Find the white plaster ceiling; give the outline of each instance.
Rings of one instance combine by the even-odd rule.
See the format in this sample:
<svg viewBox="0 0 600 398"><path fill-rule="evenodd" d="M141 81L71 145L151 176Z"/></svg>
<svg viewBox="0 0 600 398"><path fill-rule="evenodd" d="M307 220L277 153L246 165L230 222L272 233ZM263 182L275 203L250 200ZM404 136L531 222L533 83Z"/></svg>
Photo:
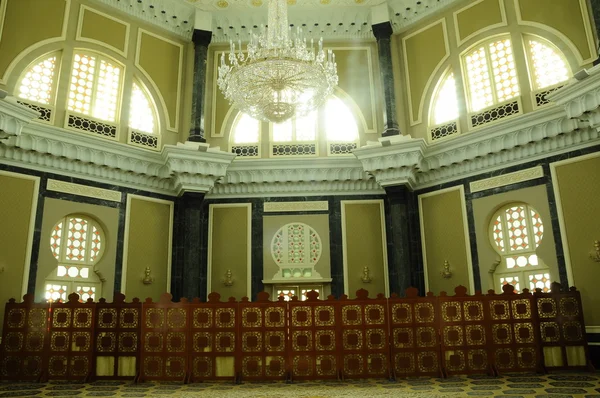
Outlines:
<svg viewBox="0 0 600 398"><path fill-rule="evenodd" d="M371 8L387 2L390 19L395 32L405 30L421 19L459 0L288 0L288 18L291 25L303 27L307 35L332 39L372 38L371 23ZM240 39L245 40L250 30L267 23L267 0L96 0L171 31L189 39L194 28L194 17L196 10L209 14L212 19L213 42L217 43Z"/></svg>

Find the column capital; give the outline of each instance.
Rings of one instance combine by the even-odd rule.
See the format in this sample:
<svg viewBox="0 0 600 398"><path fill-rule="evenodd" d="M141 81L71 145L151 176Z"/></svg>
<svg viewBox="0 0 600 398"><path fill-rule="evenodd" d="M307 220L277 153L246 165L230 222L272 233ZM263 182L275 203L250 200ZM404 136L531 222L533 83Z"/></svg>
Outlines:
<svg viewBox="0 0 600 398"><path fill-rule="evenodd" d="M375 37L377 41L381 40L382 39L389 39L393 33L393 29L391 24L389 20L385 22L378 23L372 25L372 30Z"/></svg>
<svg viewBox="0 0 600 398"><path fill-rule="evenodd" d="M195 45L198 46L208 47L212 39L212 32L210 31L198 29L194 29L193 35L192 36L192 40Z"/></svg>

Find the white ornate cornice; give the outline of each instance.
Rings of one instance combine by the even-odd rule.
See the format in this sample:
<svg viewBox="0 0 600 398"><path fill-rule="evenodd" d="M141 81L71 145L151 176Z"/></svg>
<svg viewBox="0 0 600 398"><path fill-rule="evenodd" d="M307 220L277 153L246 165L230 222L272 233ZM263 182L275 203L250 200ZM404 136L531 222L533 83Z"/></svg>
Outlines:
<svg viewBox="0 0 600 398"><path fill-rule="evenodd" d="M1 105L0 110L0 139L7 139L12 136L19 136L24 126L30 123L35 118L39 117L39 113L17 103L13 97L6 97L0 101Z"/></svg>

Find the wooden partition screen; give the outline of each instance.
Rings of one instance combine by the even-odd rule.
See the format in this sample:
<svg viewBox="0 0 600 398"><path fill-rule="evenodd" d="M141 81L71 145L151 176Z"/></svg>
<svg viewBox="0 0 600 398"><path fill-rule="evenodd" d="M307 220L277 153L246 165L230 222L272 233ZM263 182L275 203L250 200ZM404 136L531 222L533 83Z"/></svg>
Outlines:
<svg viewBox="0 0 600 398"><path fill-rule="evenodd" d="M0 378L12 380L36 380L41 378L47 366L46 355L48 343L48 333L49 303L34 303L34 296L29 294L24 296L22 303L18 303L12 298L6 305L5 316L3 326L2 351L0 359Z"/></svg>
<svg viewBox="0 0 600 398"><path fill-rule="evenodd" d="M291 301L269 301L269 293L259 293L257 301L231 299L222 303L219 293L210 293L207 303L200 300L173 302L170 294L164 293L158 302L134 300L127 304L123 295L117 294L112 302L80 302L78 294L71 294L65 303L34 303L32 296L26 295L22 304L11 299L6 307L0 356L0 380L36 380L55 379L84 381L91 378L172 381L182 382L220 380L241 381L408 377L423 376L444 377L457 374L489 374L571 368L589 368L590 359L586 341L580 294L573 288L564 291L554 283L550 292L515 293L512 285L504 286L502 295L494 293L467 295L465 287L459 286L451 297L445 293L420 297L416 288L407 289L405 297L393 296L387 300L382 294L371 300L366 290L359 290L355 299L330 297L320 301L316 291L307 292L305 302L294 296Z"/></svg>

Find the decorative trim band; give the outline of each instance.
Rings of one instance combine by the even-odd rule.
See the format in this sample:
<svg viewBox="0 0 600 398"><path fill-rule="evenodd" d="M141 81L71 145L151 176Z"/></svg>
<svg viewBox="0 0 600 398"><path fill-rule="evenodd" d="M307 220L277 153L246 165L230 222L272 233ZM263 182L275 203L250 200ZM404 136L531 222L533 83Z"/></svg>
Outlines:
<svg viewBox="0 0 600 398"><path fill-rule="evenodd" d="M94 198L117 202L121 202L122 198L121 192L83 185L61 181L52 179L48 179L47 186L46 188L51 191L59 192Z"/></svg>
<svg viewBox="0 0 600 398"><path fill-rule="evenodd" d="M295 202L268 202L264 203L264 212L291 212L314 211L329 211L328 201L311 201L307 202L297 201Z"/></svg>
<svg viewBox="0 0 600 398"><path fill-rule="evenodd" d="M600 333L600 326L586 326L586 333L591 334L593 334Z"/></svg>
<svg viewBox="0 0 600 398"><path fill-rule="evenodd" d="M470 183L470 192L472 193L522 182L544 177L542 166L537 166L535 167L502 175L476 181Z"/></svg>

